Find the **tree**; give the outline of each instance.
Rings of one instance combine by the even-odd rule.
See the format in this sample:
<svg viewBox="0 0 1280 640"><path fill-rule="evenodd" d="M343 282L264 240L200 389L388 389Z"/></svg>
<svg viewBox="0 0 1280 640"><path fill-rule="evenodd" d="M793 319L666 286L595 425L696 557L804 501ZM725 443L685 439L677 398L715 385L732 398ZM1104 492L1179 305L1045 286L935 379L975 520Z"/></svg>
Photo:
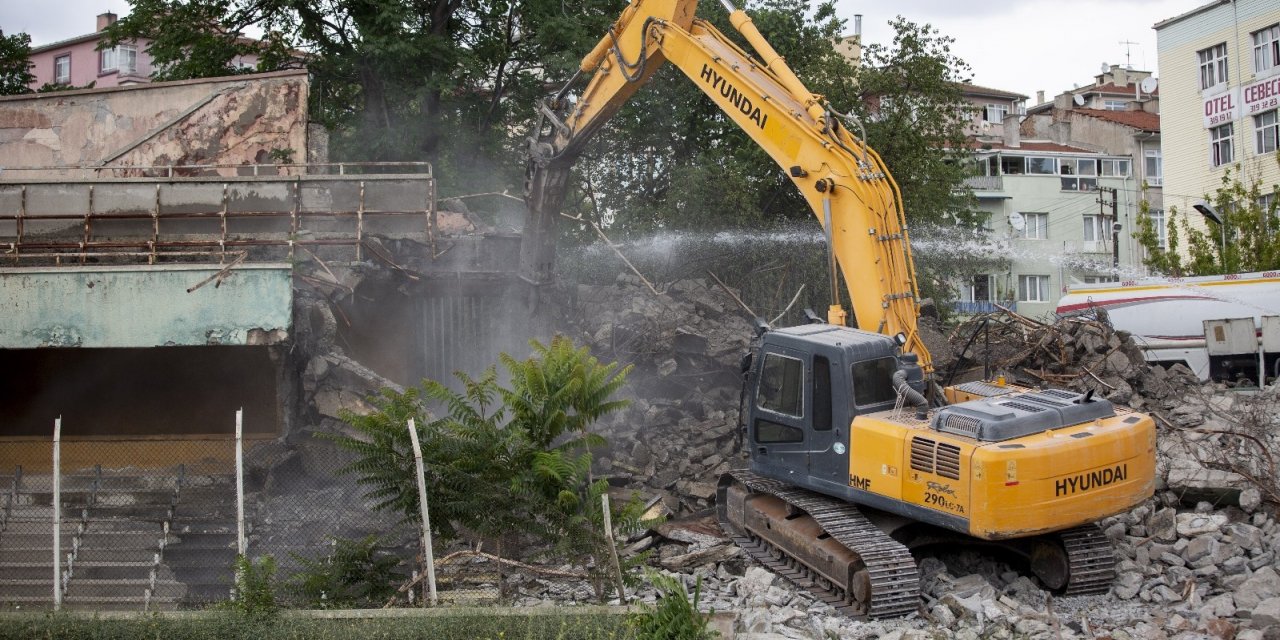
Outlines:
<svg viewBox="0 0 1280 640"><path fill-rule="evenodd" d="M444 194L508 188L519 184L524 162L520 142L527 130L534 97L544 92L545 82L568 78L577 66L577 52L588 51L614 17L615 3L609 0L588 0L572 3L550 0L331 0L317 3L300 0L130 0L133 11L108 29L108 45L130 38L152 38L148 50L162 70L158 77L166 80L233 74L235 56L259 55L258 72L305 64L312 75L312 119L334 129L331 150L335 160L433 161ZM251 29L264 33L258 42L244 37Z"/></svg>
<svg viewBox="0 0 1280 640"><path fill-rule="evenodd" d="M31 71L30 55L31 51L29 35L21 32L7 37L0 33L0 95L14 95L31 93L30 84L34 82L35 78Z"/></svg>
<svg viewBox="0 0 1280 640"><path fill-rule="evenodd" d="M968 79L969 65L950 52L954 38L943 35L929 24L920 25L899 17L890 22L895 32L892 44L871 43L863 51L864 63L857 76L862 99L855 103L855 110L866 124L868 142L882 157L902 190L905 212L911 223L953 224L957 221L973 222L974 198L964 181L968 174L968 150L965 126L973 107L962 99L962 86Z"/></svg>
<svg viewBox="0 0 1280 640"><path fill-rule="evenodd" d="M1280 203L1280 185L1273 184L1267 189L1257 176L1246 183L1241 181L1238 164L1235 173L1230 168L1224 172L1221 185L1205 199L1222 220L1221 224L1207 221L1204 227L1192 223L1188 215L1199 217L1200 213L1188 214L1171 207L1168 213L1167 230L1168 248L1160 248L1148 201L1141 202L1137 239L1146 251L1145 265L1158 272L1174 276L1190 276L1273 270L1280 269L1280 218L1277 214L1277 207ZM1178 252L1179 237L1185 239L1187 250L1185 257Z"/></svg>

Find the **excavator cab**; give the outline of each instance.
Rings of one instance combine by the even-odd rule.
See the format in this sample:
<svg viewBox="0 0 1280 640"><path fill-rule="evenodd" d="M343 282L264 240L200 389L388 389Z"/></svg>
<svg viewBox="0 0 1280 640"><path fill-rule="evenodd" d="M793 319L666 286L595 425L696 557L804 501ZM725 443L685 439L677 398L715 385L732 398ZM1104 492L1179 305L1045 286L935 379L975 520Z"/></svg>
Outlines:
<svg viewBox="0 0 1280 640"><path fill-rule="evenodd" d="M786 479L794 484L819 491L842 491L848 484L850 447L849 428L855 416L894 408L898 398L894 380L896 373L918 392L923 384L923 376L913 354L900 354L898 344L887 336L829 324L810 324L764 332L745 368L742 415L753 471L769 477Z"/></svg>

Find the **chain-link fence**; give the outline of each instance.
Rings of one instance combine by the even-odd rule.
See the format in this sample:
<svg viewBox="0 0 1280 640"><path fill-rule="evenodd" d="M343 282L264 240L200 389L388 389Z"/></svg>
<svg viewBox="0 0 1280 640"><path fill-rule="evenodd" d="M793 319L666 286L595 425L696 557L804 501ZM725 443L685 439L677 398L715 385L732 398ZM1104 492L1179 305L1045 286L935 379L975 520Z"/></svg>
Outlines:
<svg viewBox="0 0 1280 640"><path fill-rule="evenodd" d="M235 436L82 437L62 439L7 439L0 453L0 609L70 608L96 610L150 610L204 607L233 597L241 526L247 558L256 563L269 556L276 566L276 594L286 605L302 607L358 607L419 605L427 595L421 521L374 508L369 489L343 470L352 454L321 438L248 438L243 443L243 520L239 519ZM523 546L515 552L463 532L456 541L438 541L434 550L437 596L443 604L536 603L596 600L597 593L583 568Z"/></svg>

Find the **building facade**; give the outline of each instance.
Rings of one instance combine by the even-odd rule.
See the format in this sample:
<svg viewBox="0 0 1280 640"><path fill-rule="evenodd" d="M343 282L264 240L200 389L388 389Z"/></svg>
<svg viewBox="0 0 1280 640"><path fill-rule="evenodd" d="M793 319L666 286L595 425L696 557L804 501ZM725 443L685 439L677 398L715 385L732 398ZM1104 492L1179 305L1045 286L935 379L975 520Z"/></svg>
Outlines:
<svg viewBox="0 0 1280 640"><path fill-rule="evenodd" d="M1051 315L1068 285L1114 281L1135 259L1126 225L1116 228L1117 215L1126 208L1126 186L1132 186L1132 159L1126 155L1115 155L1046 140L1021 140L1017 134L1000 141L979 141L974 151L981 175L970 180L981 210L988 214L987 229L994 249L1010 257L1006 272L974 275L961 285L961 311L983 311L989 303L1015 302L1018 312L1035 318Z"/></svg>
<svg viewBox="0 0 1280 640"><path fill-rule="evenodd" d="M149 40L142 39L99 50L99 44L104 38L102 31L117 20L115 13L104 13L97 16L96 30L91 33L32 48L30 59L35 79L29 87L34 90L47 85L64 85L79 87L103 88L147 83L156 69L146 51ZM257 56L243 56L232 62L238 67L252 69L257 63Z"/></svg>
<svg viewBox="0 0 1280 640"><path fill-rule="evenodd" d="M1023 136L1030 139L1045 139L1058 143L1094 150L1112 157L1128 157L1130 173L1125 175L1118 199L1118 221L1121 225L1125 254L1134 256L1134 261L1121 264L1115 275L1125 279L1148 274L1142 264L1144 249L1137 243L1133 233L1138 230L1138 219L1143 209L1152 218L1161 248L1167 247L1165 206L1163 200L1163 160L1162 156L1159 88L1150 72L1126 69L1117 65L1109 65L1109 69L1096 77L1093 84L1059 94L1050 102L1030 108L1020 127Z"/></svg>
<svg viewBox="0 0 1280 640"><path fill-rule="evenodd" d="M1192 208L1199 200L1209 200L1228 172L1247 186L1256 182L1262 188L1264 207L1280 182L1280 165L1277 161L1280 136L1280 4L1272 0L1218 0L1156 24L1161 75L1164 182L1165 204L1180 211L1193 226L1205 228L1205 219Z"/></svg>

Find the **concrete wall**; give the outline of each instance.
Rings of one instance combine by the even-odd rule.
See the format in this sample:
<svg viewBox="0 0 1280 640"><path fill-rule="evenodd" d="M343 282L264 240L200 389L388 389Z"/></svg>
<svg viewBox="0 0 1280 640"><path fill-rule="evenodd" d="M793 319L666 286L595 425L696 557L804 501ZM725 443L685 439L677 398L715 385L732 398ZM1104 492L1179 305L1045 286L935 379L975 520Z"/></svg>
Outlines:
<svg viewBox="0 0 1280 640"><path fill-rule="evenodd" d="M305 70L273 73L0 98L0 161L5 169L0 180L42 177L31 168L74 165L127 166L271 163L270 151L292 149L294 162L307 161L307 107L309 86Z"/></svg>
<svg viewBox="0 0 1280 640"><path fill-rule="evenodd" d="M164 265L116 267L102 266L0 269L0 317L5 318L0 330L0 349L24 349L46 347L137 347L203 345L265 345L283 342L291 329L292 299L291 265L246 265L230 270L220 284L212 281L188 292L220 271L218 265Z"/></svg>

